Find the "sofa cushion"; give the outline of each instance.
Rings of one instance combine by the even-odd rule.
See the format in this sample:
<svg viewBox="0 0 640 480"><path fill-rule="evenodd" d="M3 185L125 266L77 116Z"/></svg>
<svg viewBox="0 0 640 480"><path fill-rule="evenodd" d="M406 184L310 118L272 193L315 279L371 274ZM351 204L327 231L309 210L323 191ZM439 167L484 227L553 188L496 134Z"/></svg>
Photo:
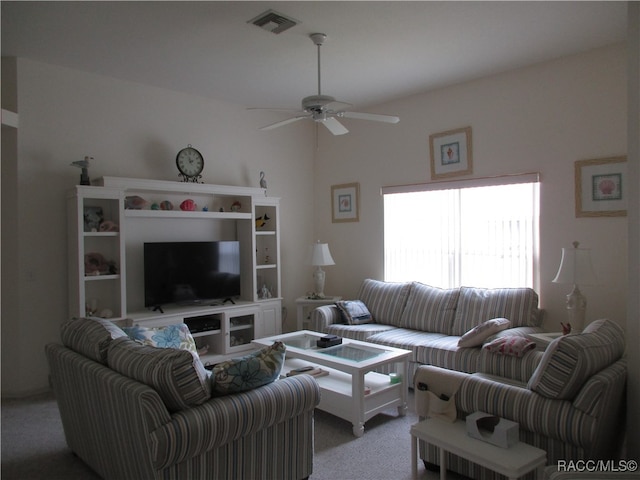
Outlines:
<svg viewBox="0 0 640 480"><path fill-rule="evenodd" d="M114 371L152 387L157 391L169 411L174 412L204 403L211 397L208 378L209 374L205 369L198 357L190 351L170 348L158 348L141 344L125 336L112 341L108 350L108 366Z"/></svg>
<svg viewBox="0 0 640 480"><path fill-rule="evenodd" d="M403 283L385 282L369 279L365 279L359 290L358 298L363 301L371 313L373 321L384 324L399 326L403 310L412 284L408 282Z"/></svg>
<svg viewBox="0 0 640 480"><path fill-rule="evenodd" d="M195 341L187 325L183 324L178 324L156 327L143 327L139 326L125 327L122 329L131 339L135 340L144 345L162 348L173 348L187 350L197 354Z"/></svg>
<svg viewBox="0 0 640 480"><path fill-rule="evenodd" d="M340 311L343 321L350 325L358 325L371 322L372 318L371 314L362 300L347 300L345 301L340 301L336 302L336 305Z"/></svg>
<svg viewBox="0 0 640 480"><path fill-rule="evenodd" d="M456 313L451 335L462 335L477 325L493 318L503 317L510 321L512 327L529 326L538 326L540 319L538 307L538 294L531 288L508 288L490 289L467 287L461 287Z"/></svg>
<svg viewBox="0 0 640 480"><path fill-rule="evenodd" d="M510 327L510 320L503 318L494 318L496 319L491 319L476 326L463 335L458 342L458 347L475 347L483 344L485 340L496 333L497 333Z"/></svg>
<svg viewBox="0 0 640 480"><path fill-rule="evenodd" d="M443 289L423 284L418 282L414 282L411 287L407 302L402 315L400 325L403 328L414 329L428 332L448 334L452 327L454 317L459 294L459 289Z"/></svg>
<svg viewBox="0 0 640 480"><path fill-rule="evenodd" d="M397 329L399 328L391 325L385 325L374 323L369 323L367 324L356 325L338 324L332 324L326 329L326 333L335 335L346 338L363 341L368 341L368 338L379 333Z"/></svg>
<svg viewBox="0 0 640 480"><path fill-rule="evenodd" d="M601 319L593 322L584 329L582 334L571 334L560 337L551 342L547 348L541 361L528 383L528 388L548 398L561 399L573 399L584 383L593 375L620 358L624 352L625 344L624 331L619 325L607 319Z"/></svg>
<svg viewBox="0 0 640 480"><path fill-rule="evenodd" d="M62 324L61 329L61 339L63 344L67 347L93 360L107 365L107 353L109 345L115 338L126 337L126 333L119 327L110 321L105 319L97 318L74 318Z"/></svg>
<svg viewBox="0 0 640 480"><path fill-rule="evenodd" d="M274 342L274 344L239 358L225 361L214 366L211 377L212 390L213 396L218 396L247 391L270 383L277 379L284 363L286 347L283 342Z"/></svg>

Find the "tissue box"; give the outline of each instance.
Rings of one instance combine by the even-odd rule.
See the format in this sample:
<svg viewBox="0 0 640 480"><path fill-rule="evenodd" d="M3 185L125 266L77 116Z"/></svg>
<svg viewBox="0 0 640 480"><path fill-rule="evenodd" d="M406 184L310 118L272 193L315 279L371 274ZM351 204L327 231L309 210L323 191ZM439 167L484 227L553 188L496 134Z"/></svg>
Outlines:
<svg viewBox="0 0 640 480"><path fill-rule="evenodd" d="M508 448L519 441L519 424L515 422L507 420L497 416L490 415L484 412L476 412L466 417L466 426L468 435L474 438L482 440L502 448Z"/></svg>

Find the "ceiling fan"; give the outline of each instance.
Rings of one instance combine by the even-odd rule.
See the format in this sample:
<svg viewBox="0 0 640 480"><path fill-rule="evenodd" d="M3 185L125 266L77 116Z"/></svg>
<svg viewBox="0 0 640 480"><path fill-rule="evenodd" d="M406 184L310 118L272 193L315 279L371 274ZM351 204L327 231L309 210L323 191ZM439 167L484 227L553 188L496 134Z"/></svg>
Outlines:
<svg viewBox="0 0 640 480"><path fill-rule="evenodd" d="M321 73L320 48L326 40L327 35L320 33L314 33L309 36L317 47L318 69L318 94L306 97L302 99L302 110L298 112L299 114L291 118L262 127L261 130L271 130L304 119L310 119L325 126L333 135L342 135L348 133L348 129L338 121L338 118L345 118L374 121L389 123L398 123L400 119L396 116L347 111L351 104L335 100L333 96L322 95L321 90Z"/></svg>

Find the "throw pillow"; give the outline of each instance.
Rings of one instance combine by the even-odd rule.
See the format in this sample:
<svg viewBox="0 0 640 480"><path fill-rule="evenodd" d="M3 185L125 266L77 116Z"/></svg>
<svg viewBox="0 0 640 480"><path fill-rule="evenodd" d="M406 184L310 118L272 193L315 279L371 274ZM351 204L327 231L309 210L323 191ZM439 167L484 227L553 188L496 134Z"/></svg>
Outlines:
<svg viewBox="0 0 640 480"><path fill-rule="evenodd" d="M157 391L169 411L176 412L206 402L211 396L208 374L198 357L189 351L170 348L160 348L143 345L125 336L111 342L108 351L108 366L116 372L150 386Z"/></svg>
<svg viewBox="0 0 640 480"><path fill-rule="evenodd" d="M372 318L371 314L364 303L359 300L348 300L346 301L342 301L336 302L336 305L340 311L344 322L351 325L357 325L370 323Z"/></svg>
<svg viewBox="0 0 640 480"><path fill-rule="evenodd" d="M102 318L74 318L62 324L61 329L61 339L63 344L74 351L103 364L107 365L107 353L109 345L114 339L126 336L125 332L119 327L110 321Z"/></svg>
<svg viewBox="0 0 640 480"><path fill-rule="evenodd" d="M488 338L492 335L508 328L512 322L505 318L493 318L476 326L467 332L459 339L458 344L459 347L473 347L481 345Z"/></svg>
<svg viewBox="0 0 640 480"><path fill-rule="evenodd" d="M279 377L284 362L286 347L282 342L274 342L273 346L266 347L240 358L228 360L214 366L210 380L212 384L212 392L213 396L219 396L246 391L271 383Z"/></svg>
<svg viewBox="0 0 640 480"><path fill-rule="evenodd" d="M195 341L187 325L185 323L158 327L147 327L135 326L123 328L124 332L133 340L145 345L162 348L172 348L186 350L197 354Z"/></svg>
<svg viewBox="0 0 640 480"><path fill-rule="evenodd" d="M483 348L493 353L518 357L522 357L527 352L535 348L536 344L529 339L519 336L512 336L508 337L500 337L485 345Z"/></svg>
<svg viewBox="0 0 640 480"><path fill-rule="evenodd" d="M625 339L623 329L617 324L607 319L601 319L593 322L584 329L582 334L573 334L565 335L554 340L548 346L540 363L533 374L528 383L528 388L548 398L565 399L573 399L580 390L585 382L593 375L622 357L625 349Z"/></svg>

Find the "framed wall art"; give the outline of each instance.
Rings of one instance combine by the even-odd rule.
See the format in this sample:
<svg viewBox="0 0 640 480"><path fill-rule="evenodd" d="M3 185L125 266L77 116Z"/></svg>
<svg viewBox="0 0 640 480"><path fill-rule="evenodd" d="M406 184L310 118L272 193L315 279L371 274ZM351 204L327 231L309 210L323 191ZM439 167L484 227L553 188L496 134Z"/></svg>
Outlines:
<svg viewBox="0 0 640 480"><path fill-rule="evenodd" d="M620 157L580 160L575 162L575 212L578 217L627 216L627 165L625 156Z"/></svg>
<svg viewBox="0 0 640 480"><path fill-rule="evenodd" d="M430 151L430 160L431 178L432 180L470 174L472 173L472 138L471 127L463 128L430 135L429 139Z"/></svg>
<svg viewBox="0 0 640 480"><path fill-rule="evenodd" d="M359 222L359 183L350 183L348 184L334 185L331 187L332 219L332 223L345 222Z"/></svg>

